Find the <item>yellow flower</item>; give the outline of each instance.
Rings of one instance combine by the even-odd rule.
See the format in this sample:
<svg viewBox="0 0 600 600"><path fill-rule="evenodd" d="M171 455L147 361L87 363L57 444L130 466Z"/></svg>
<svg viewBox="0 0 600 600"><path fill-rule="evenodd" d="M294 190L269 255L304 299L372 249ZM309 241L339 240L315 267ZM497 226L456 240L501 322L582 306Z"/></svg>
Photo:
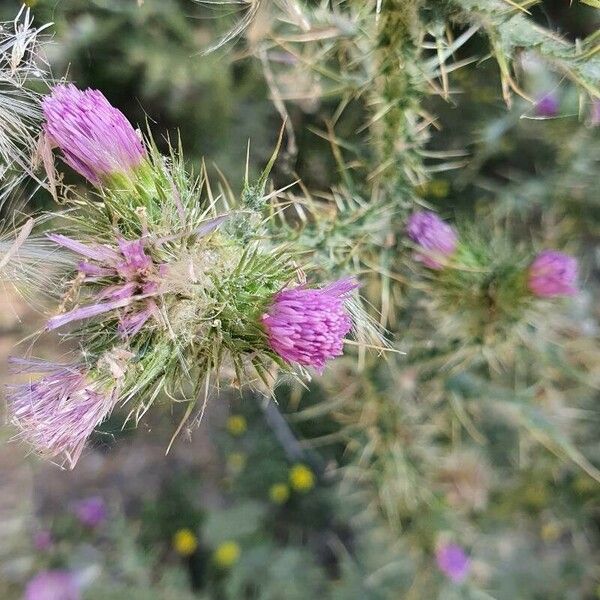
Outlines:
<svg viewBox="0 0 600 600"><path fill-rule="evenodd" d="M194 553L198 546L198 542L196 536L190 529L185 528L179 530L174 534L172 542L174 548L177 553L183 556L189 556Z"/></svg>
<svg viewBox="0 0 600 600"><path fill-rule="evenodd" d="M269 491L269 495L272 501L277 504L284 504L288 499L290 495L290 491L288 485L284 483L277 483L272 485Z"/></svg>
<svg viewBox="0 0 600 600"><path fill-rule="evenodd" d="M228 568L234 565L238 560L241 553L241 549L238 543L234 541L225 541L217 547L213 555L214 561L219 567Z"/></svg>
<svg viewBox="0 0 600 600"><path fill-rule="evenodd" d="M300 492L307 492L313 488L315 483L315 476L311 469L305 465L301 464L296 464L290 469L289 476L290 483L293 489Z"/></svg>
<svg viewBox="0 0 600 600"><path fill-rule="evenodd" d="M237 437L242 435L247 429L247 422L244 416L240 415L232 415L228 418L226 427L229 433L233 436Z"/></svg>
<svg viewBox="0 0 600 600"><path fill-rule="evenodd" d="M560 536L561 532L561 528L557 523L553 522L549 522L544 525L541 530L541 536L544 541L548 542L552 542L557 540Z"/></svg>
<svg viewBox="0 0 600 600"><path fill-rule="evenodd" d="M589 476L585 475L581 475L574 481L574 487L576 491L583 494L595 491L597 486L596 482Z"/></svg>
<svg viewBox="0 0 600 600"><path fill-rule="evenodd" d="M238 452L233 452L228 456L227 460L227 464L230 470L234 472L234 473L238 473L243 470L246 464L247 457L244 453Z"/></svg>
<svg viewBox="0 0 600 600"><path fill-rule="evenodd" d="M536 508L538 509L544 507L548 501L548 493L545 485L541 482L534 482L525 489L524 496L525 502L532 508Z"/></svg>

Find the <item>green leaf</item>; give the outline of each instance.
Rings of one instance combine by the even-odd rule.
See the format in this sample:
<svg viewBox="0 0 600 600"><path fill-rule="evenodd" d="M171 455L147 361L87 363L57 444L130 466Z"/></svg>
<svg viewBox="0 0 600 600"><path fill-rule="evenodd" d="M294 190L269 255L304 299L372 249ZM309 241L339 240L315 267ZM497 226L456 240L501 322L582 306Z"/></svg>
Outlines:
<svg viewBox="0 0 600 600"><path fill-rule="evenodd" d="M208 543L215 546L225 541L239 539L240 537L250 535L256 532L260 527L267 511L265 505L252 501L248 501L239 503L231 508L214 512L208 515L204 531L204 535Z"/></svg>

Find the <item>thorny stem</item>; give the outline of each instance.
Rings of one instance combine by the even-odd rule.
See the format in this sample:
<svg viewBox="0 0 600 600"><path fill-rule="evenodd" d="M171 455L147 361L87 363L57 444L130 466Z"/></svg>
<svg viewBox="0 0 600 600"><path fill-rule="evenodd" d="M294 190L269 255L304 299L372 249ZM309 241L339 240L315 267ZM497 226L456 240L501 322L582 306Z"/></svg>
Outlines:
<svg viewBox="0 0 600 600"><path fill-rule="evenodd" d="M376 138L378 169L377 175L391 187L390 192L409 195L412 187L423 180L421 160L416 150L420 144L417 134L417 113L422 95L415 70L418 56L418 41L420 33L420 25L418 12L420 1L408 2L404 0L386 0L377 21L375 70L374 75L374 91L371 99L374 113L372 130Z"/></svg>
<svg viewBox="0 0 600 600"><path fill-rule="evenodd" d="M320 479L323 474L323 465L317 456L305 450L297 438L284 417L279 410L277 403L268 397L257 395L256 399L264 415L265 419L281 446L290 462L303 462L309 464Z"/></svg>

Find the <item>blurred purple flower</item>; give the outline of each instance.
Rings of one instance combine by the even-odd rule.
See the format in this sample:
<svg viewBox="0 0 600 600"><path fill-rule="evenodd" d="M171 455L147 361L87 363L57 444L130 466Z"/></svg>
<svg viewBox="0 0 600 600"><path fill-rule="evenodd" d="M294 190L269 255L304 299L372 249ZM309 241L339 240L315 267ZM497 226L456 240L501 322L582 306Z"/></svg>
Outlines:
<svg viewBox="0 0 600 600"><path fill-rule="evenodd" d="M544 250L537 255L530 266L528 273L528 286L532 293L539 297L548 297L571 296L577 293L578 262L576 258L555 250Z"/></svg>
<svg viewBox="0 0 600 600"><path fill-rule="evenodd" d="M535 104L535 114L540 117L554 117L559 113L560 105L559 99L556 93L552 92L548 92L538 98Z"/></svg>
<svg viewBox="0 0 600 600"><path fill-rule="evenodd" d="M45 120L44 130L51 143L59 147L63 154L65 162L95 185L99 185L104 177L119 173L129 173L141 164L146 155L144 147L135 130L122 113L111 105L100 91L88 89L84 91L77 89L73 84L55 86L49 96L44 99L42 103Z"/></svg>
<svg viewBox="0 0 600 600"><path fill-rule="evenodd" d="M464 551L459 545L452 543L440 545L436 551L436 559L438 567L449 579L455 583L459 583L465 580L470 571L471 565L471 561Z"/></svg>
<svg viewBox="0 0 600 600"><path fill-rule="evenodd" d="M33 538L33 543L34 547L37 551L44 552L48 550L52 546L53 542L52 535L50 531L46 529L42 529L34 533Z"/></svg>
<svg viewBox="0 0 600 600"><path fill-rule="evenodd" d="M42 571L29 581L25 589L24 600L80 600L80 596L79 587L75 578L70 572L58 570L50 570L48 571Z"/></svg>
<svg viewBox="0 0 600 600"><path fill-rule="evenodd" d="M55 243L80 255L87 259L79 264L80 273L84 276L84 281L95 282L104 278L117 278L120 282L112 285L106 285L96 297L98 302L52 317L47 324L47 329L52 330L72 321L85 319L120 308L127 309L120 315L118 329L122 337L130 337L136 334L152 316L158 317L159 311L156 302L150 297L158 293L158 280L160 276L160 269L145 252L143 239L131 240L118 239L116 247L100 244L86 244L60 234L49 234L48 238Z"/></svg>
<svg viewBox="0 0 600 600"><path fill-rule="evenodd" d="M102 524L107 519L107 508L104 500L100 497L95 496L81 500L75 503L72 508L73 513L80 523L87 527L93 528Z"/></svg>
<svg viewBox="0 0 600 600"><path fill-rule="evenodd" d="M280 292L275 295L273 302L262 319L269 338L269 343L274 351L287 361L313 367L319 372L323 371L326 361L343 353L343 338L352 328L352 321L344 304L349 292L358 287L358 283L352 278L345 278L320 289L313 289L301 287Z"/></svg>
<svg viewBox="0 0 600 600"><path fill-rule="evenodd" d="M458 239L455 230L434 213L429 211L418 211L409 218L407 225L407 235L424 250L416 254L414 258L432 269L439 270L444 268L448 258L452 256L456 250L458 243Z"/></svg>
<svg viewBox="0 0 600 600"><path fill-rule="evenodd" d="M38 381L7 386L7 400L13 423L20 429L20 437L34 447L39 453L51 457L63 456L72 469L79 458L87 440L96 426L102 422L110 413L116 401L116 393L114 389L110 390L103 389L99 384L90 380L83 369L75 365L58 365L39 360L10 358L14 372L45 373Z"/></svg>

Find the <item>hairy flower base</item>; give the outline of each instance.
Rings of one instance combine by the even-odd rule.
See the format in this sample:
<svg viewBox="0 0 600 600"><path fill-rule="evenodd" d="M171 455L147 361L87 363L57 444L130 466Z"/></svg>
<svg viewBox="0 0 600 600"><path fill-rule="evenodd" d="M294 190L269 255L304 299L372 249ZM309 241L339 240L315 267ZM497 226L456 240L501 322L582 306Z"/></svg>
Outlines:
<svg viewBox="0 0 600 600"><path fill-rule="evenodd" d="M29 443L40 454L53 458L62 456L72 469L75 466L89 437L97 425L108 417L116 401L116 393L114 388L108 390L90 379L83 369L76 366L56 365L39 360L29 360L12 358L11 362L15 371L45 374L35 382L8 386L7 399L12 421L21 431L19 437Z"/></svg>
<svg viewBox="0 0 600 600"><path fill-rule="evenodd" d="M63 154L65 162L95 185L99 185L105 178L114 175L130 173L142 163L146 155L146 151L136 132L121 112L112 106L100 91L94 90L80 91L73 84L55 86L50 95L43 100L43 111L45 119L45 133L50 142L59 147Z"/></svg>
<svg viewBox="0 0 600 600"><path fill-rule="evenodd" d="M435 213L428 211L419 211L410 216L407 225L407 234L423 251L415 254L415 259L432 269L439 270L444 267L448 259L455 253L458 241L456 233L453 228L440 219Z"/></svg>
<svg viewBox="0 0 600 600"><path fill-rule="evenodd" d="M261 320L267 331L272 349L288 362L295 362L305 366L312 366L320 373L324 368L326 361L342 354L344 337L352 328L352 321L344 305L345 297L359 285L353 278L345 278L320 289L298 288L281 292L276 295L272 304Z"/></svg>

